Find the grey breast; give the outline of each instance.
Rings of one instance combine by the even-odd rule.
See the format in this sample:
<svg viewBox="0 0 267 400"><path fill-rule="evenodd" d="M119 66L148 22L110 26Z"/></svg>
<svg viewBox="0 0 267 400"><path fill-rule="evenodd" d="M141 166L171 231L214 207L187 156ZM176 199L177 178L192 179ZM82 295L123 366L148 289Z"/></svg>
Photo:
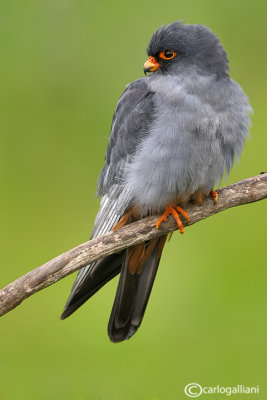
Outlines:
<svg viewBox="0 0 267 400"><path fill-rule="evenodd" d="M249 120L248 113L251 110L246 97L240 86L228 77L219 79L212 75L202 75L193 69L184 75L174 76L161 76L153 74L149 77L148 84L151 91L155 93L154 98L155 108L154 119L149 128L149 132L137 148L134 159L126 168L126 184L135 202L143 207L144 212L151 210L161 210L178 197L183 198L202 188L206 193L221 179L225 170L229 172L235 157L240 155L248 129Z"/></svg>

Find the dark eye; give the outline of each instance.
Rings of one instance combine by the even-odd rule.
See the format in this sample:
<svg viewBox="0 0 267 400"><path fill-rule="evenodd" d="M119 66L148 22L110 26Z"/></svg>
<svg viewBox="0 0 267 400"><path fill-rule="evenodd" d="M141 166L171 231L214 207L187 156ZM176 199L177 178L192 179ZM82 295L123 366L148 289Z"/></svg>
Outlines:
<svg viewBox="0 0 267 400"><path fill-rule="evenodd" d="M166 60L169 60L173 58L177 55L174 51L170 50L166 50L164 51L159 53L159 57Z"/></svg>

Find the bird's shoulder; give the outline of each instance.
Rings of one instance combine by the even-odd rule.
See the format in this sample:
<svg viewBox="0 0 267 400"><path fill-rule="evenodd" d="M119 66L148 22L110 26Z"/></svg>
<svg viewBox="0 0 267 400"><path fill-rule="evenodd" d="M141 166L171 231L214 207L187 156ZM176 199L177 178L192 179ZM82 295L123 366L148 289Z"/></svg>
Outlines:
<svg viewBox="0 0 267 400"><path fill-rule="evenodd" d="M109 142L106 155L106 161L110 162L111 155L115 156L120 155L112 151L116 144L116 142L123 146L122 151L127 154L132 153L135 149L135 143L145 131L151 119L153 112L153 93L150 89L145 78L141 78L127 85L118 102L113 117Z"/></svg>
<svg viewBox="0 0 267 400"><path fill-rule="evenodd" d="M138 145L145 136L152 121L155 108L153 98L154 94L147 82L147 78L140 78L127 85L118 102L113 117L110 136L105 158L105 164L100 175L98 183L98 188L100 196L106 193L113 184L119 184L122 180L124 167L126 162L130 162L135 152Z"/></svg>

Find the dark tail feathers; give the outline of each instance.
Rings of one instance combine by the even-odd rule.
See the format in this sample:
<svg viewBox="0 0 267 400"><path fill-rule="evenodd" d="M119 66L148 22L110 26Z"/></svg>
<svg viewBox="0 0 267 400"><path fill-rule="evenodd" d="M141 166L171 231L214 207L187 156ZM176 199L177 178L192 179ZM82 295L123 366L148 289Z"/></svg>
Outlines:
<svg viewBox="0 0 267 400"><path fill-rule="evenodd" d="M114 302L108 326L108 333L112 342L119 342L128 339L133 335L141 324L155 278L163 249L166 240L166 236L155 239L143 245L144 250L140 252L140 246L138 245L133 248L127 249L119 254L113 254L95 263L81 286L73 290L70 295L60 319L64 319L70 315L101 288L106 283L114 277L121 271L120 277Z"/></svg>
<svg viewBox="0 0 267 400"><path fill-rule="evenodd" d="M108 326L108 333L112 342L119 342L128 339L136 332L142 321L149 298L157 271L166 237L155 239L155 243L153 245L153 251L150 253L145 262L140 273L133 274L129 272L129 259L128 254L131 249L127 249L125 253L120 277L116 294ZM136 271L139 271L139 265L136 266ZM147 244L152 244L152 241Z"/></svg>

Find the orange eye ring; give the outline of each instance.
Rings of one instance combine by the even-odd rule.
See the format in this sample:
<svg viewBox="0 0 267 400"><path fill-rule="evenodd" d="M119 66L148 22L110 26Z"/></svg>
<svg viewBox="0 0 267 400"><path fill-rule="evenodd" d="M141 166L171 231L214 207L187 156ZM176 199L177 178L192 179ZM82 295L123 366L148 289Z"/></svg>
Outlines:
<svg viewBox="0 0 267 400"><path fill-rule="evenodd" d="M167 50L163 51L159 53L159 57L165 60L170 60L174 58L177 54L177 53L171 50Z"/></svg>

